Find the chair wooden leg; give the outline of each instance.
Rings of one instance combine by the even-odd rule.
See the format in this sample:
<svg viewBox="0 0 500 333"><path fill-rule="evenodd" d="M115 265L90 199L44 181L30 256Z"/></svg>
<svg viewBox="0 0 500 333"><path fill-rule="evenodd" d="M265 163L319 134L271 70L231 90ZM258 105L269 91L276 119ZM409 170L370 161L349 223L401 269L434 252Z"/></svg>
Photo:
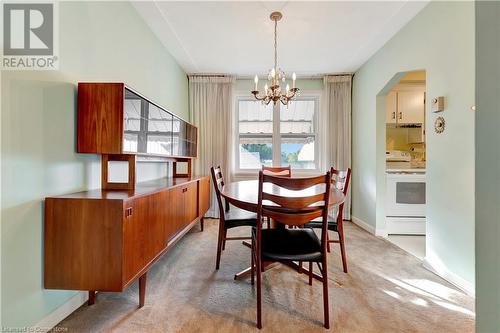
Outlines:
<svg viewBox="0 0 500 333"><path fill-rule="evenodd" d="M254 285L255 275L255 267L254 252L254 248L255 248L253 239L252 238L251 256L251 285Z"/></svg>
<svg viewBox="0 0 500 333"><path fill-rule="evenodd" d="M223 234L222 247L223 252L225 249L227 234L227 229L225 229Z"/></svg>
<svg viewBox="0 0 500 333"><path fill-rule="evenodd" d="M313 273L313 264L311 260L309 263L309 285L313 286L312 285Z"/></svg>
<svg viewBox="0 0 500 333"><path fill-rule="evenodd" d="M322 265L321 274L322 272L323 282L323 290L324 312L324 326L327 330L328 329L330 328L329 321L329 306L328 291L328 287L327 266L327 260L326 255L324 255Z"/></svg>
<svg viewBox="0 0 500 333"><path fill-rule="evenodd" d="M330 253L331 251L330 247L330 243L328 231L327 232L327 236L326 234L327 242L327 252Z"/></svg>
<svg viewBox="0 0 500 333"><path fill-rule="evenodd" d="M200 227L202 233L204 230L204 219L202 216L200 219Z"/></svg>
<svg viewBox="0 0 500 333"><path fill-rule="evenodd" d="M216 270L218 270L220 265L220 261L222 248L222 239L224 232L222 223L219 223L219 227L218 238L217 247L216 266Z"/></svg>
<svg viewBox="0 0 500 333"><path fill-rule="evenodd" d="M257 293L257 326L260 330L262 327L262 321L261 316L262 308L261 301L262 303L261 294L261 274L262 270L261 259L259 258L259 254L256 253L256 265Z"/></svg>
<svg viewBox="0 0 500 333"><path fill-rule="evenodd" d="M144 306L145 302L146 287L147 277L147 273L146 271L139 279L139 307L141 308Z"/></svg>
<svg viewBox="0 0 500 333"><path fill-rule="evenodd" d="M343 232L339 232L339 240L341 251L342 260L344 273L348 273L347 264L347 260L345 246Z"/></svg>
<svg viewBox="0 0 500 333"><path fill-rule="evenodd" d="M95 304L96 294L96 292L92 290L93 291L88 291L88 296L89 294L88 300L88 304L89 306Z"/></svg>

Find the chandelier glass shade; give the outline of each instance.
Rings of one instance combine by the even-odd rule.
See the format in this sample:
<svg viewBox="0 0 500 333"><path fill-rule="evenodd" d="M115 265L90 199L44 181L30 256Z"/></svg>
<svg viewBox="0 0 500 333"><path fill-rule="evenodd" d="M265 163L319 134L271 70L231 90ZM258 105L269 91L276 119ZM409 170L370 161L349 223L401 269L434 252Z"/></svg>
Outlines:
<svg viewBox="0 0 500 333"><path fill-rule="evenodd" d="M296 74L293 72L292 79L292 87L290 88L289 84L286 84L286 74L277 66L277 22L282 18L282 14L279 12L272 12L270 18L274 23L274 67L270 70L267 78L267 82L264 87L264 91L261 95L258 89L258 76L256 75L254 79L255 87L251 92L255 99L262 101L266 105L273 101L274 104L280 102L284 105L288 105L298 94L299 90L295 85L296 81ZM281 85L285 86L284 90Z"/></svg>

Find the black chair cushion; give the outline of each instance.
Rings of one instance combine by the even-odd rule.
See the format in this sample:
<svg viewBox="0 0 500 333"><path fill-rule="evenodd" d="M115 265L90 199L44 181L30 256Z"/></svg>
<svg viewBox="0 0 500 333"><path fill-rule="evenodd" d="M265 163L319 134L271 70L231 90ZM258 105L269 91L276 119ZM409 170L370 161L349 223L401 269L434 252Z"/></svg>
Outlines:
<svg viewBox="0 0 500 333"><path fill-rule="evenodd" d="M322 229L323 220L320 216L320 218L315 219L308 223L304 225L304 227L311 228L315 228ZM338 232L338 226L337 222L335 218L329 215L328 218L328 230L336 232Z"/></svg>
<svg viewBox="0 0 500 333"><path fill-rule="evenodd" d="M235 207L231 207L229 211L225 212L225 229L230 229L235 227L246 226L256 226L257 214L247 211Z"/></svg>
<svg viewBox="0 0 500 333"><path fill-rule="evenodd" d="M261 245L262 261L321 261L322 257L321 248L321 243L319 239L312 229L306 228L300 229L263 229L262 232ZM256 230L254 227L252 231L252 236L256 239Z"/></svg>

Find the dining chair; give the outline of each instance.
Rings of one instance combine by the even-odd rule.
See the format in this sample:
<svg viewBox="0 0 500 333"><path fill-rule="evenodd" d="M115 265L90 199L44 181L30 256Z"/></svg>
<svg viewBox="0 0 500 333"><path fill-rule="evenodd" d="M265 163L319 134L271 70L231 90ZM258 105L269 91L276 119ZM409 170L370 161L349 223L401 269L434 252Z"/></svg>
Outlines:
<svg viewBox="0 0 500 333"><path fill-rule="evenodd" d="M262 166L262 170L264 174L277 176L291 178L292 175L291 170L291 165L290 165L283 167L270 167L263 165ZM266 220L267 226L269 228L270 228L271 222L269 216Z"/></svg>
<svg viewBox="0 0 500 333"><path fill-rule="evenodd" d="M337 207L334 215L328 214L328 230L337 232L338 236L338 240L331 240L327 234L327 249L330 253L330 243L339 243L340 245L343 268L343 272L348 273L346 252L345 245L345 241L343 229L343 213L344 203L343 203ZM338 170L332 167L330 171L332 178L332 186L343 192L344 196L347 196L351 173L350 167L345 170ZM314 228L322 228L322 219L316 219L305 225L305 227Z"/></svg>
<svg viewBox="0 0 500 333"><path fill-rule="evenodd" d="M283 167L270 167L263 165L262 166L262 170L264 174L277 176L286 177L290 178L292 176L291 169L291 165L290 165Z"/></svg>
<svg viewBox="0 0 500 333"><path fill-rule="evenodd" d="M227 237L227 230L238 227L247 226L256 226L257 215L254 213L230 206L229 202L223 199L220 191L225 185L222 171L220 166L215 167L217 168L211 167L211 174L217 200L219 212L219 226L217 248L216 269L219 270L221 254L225 249L226 240L250 240L252 236L244 237Z"/></svg>
<svg viewBox="0 0 500 333"><path fill-rule="evenodd" d="M263 262L279 262L291 264L296 261L309 262L309 268L312 272L312 264L316 263L321 273L321 280L323 284L324 328L329 328L328 284L327 269L327 229L328 207L331 183L330 171L324 175L307 178L288 178L267 175L259 171L259 186L257 206L257 218L269 217L284 224L300 227L293 229L282 228L270 229L262 229L262 224L257 224L252 230L252 265L251 278L253 283L255 274L257 282L257 327L262 329L262 295L261 278ZM303 224L320 217L324 220L320 239L311 228L300 228ZM298 192L318 185L324 185L321 190L310 193ZM295 192L293 196L287 195L282 189ZM267 186L263 184L272 184L271 191Z"/></svg>

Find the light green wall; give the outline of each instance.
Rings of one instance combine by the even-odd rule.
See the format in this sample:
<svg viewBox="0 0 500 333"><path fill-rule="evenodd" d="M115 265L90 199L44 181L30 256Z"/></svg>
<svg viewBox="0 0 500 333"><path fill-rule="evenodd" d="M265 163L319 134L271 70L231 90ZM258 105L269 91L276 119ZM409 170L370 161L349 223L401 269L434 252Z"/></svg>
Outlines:
<svg viewBox="0 0 500 333"><path fill-rule="evenodd" d="M500 114L499 110L500 74L500 2L476 2L476 110L476 184L476 331L480 333L498 332L500 328L500 193L500 178L498 174L500 167Z"/></svg>
<svg viewBox="0 0 500 333"><path fill-rule="evenodd" d="M2 291L1 300L2 326L26 326L33 325L66 302L76 292L43 290L43 218L43 199L47 196L56 195L100 186L100 162L97 156L75 154L76 82L81 81L115 81L124 82L184 118L188 118L188 85L186 75L128 2L64 2L59 4L60 28L60 71L20 72L2 72L1 156L2 160L1 213L1 275ZM142 166L142 176L161 175L165 167L150 164Z"/></svg>
<svg viewBox="0 0 500 333"><path fill-rule="evenodd" d="M354 216L383 232L385 225L385 156L385 119L383 98L377 96L386 93L388 82L396 83L399 77L393 78L397 73L416 70L427 70L427 97L445 96L446 110L438 115L446 119L446 131L442 134L437 134L431 129L438 114L430 113L428 102L426 113L426 123L430 124L427 133L427 260L439 268L441 273L449 273L469 287L474 283L474 114L470 109L474 102L474 2L432 2L404 27L355 73L353 89L353 156L352 207ZM377 114L377 106L383 109Z"/></svg>

